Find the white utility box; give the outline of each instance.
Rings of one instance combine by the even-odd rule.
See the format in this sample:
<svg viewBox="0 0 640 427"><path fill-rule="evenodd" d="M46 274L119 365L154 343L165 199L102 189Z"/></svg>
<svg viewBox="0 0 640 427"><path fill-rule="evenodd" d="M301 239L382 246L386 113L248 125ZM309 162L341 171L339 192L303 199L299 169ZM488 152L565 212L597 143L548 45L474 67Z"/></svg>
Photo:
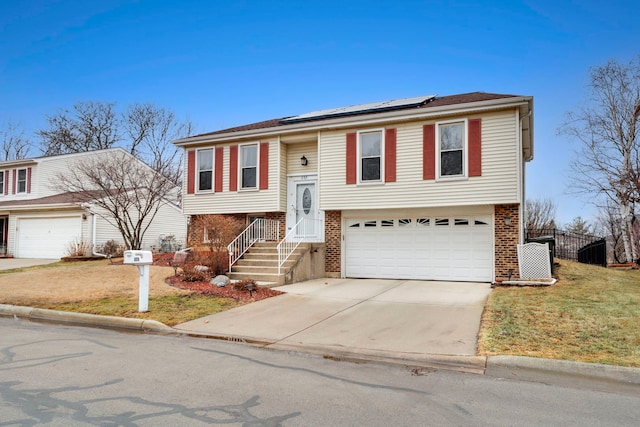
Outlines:
<svg viewBox="0 0 640 427"><path fill-rule="evenodd" d="M153 264L153 255L151 251L137 250L128 250L124 252L124 259L123 263L125 264L142 265Z"/></svg>

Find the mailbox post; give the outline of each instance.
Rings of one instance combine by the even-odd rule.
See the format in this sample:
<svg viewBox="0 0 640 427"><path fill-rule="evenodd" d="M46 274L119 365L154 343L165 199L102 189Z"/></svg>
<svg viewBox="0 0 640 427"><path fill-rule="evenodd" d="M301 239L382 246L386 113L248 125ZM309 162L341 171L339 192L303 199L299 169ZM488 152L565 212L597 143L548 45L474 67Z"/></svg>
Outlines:
<svg viewBox="0 0 640 427"><path fill-rule="evenodd" d="M124 259L123 263L137 266L140 274L139 289L139 312L148 312L149 287L149 267L153 262L153 256L151 251L133 250L128 250L124 252Z"/></svg>

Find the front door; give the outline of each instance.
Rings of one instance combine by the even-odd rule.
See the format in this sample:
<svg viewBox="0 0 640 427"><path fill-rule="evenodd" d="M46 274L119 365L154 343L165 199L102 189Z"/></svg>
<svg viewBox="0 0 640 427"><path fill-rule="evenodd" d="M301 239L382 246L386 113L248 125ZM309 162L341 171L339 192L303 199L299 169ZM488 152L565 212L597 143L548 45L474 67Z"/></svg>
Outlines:
<svg viewBox="0 0 640 427"><path fill-rule="evenodd" d="M316 175L310 175L306 176L300 176L290 177L288 181L288 200L287 223L287 234L295 227L292 238L299 239L306 241L321 241L322 229L321 214L318 210L317 179ZM300 223L303 218L304 222ZM295 224L299 224L297 228Z"/></svg>

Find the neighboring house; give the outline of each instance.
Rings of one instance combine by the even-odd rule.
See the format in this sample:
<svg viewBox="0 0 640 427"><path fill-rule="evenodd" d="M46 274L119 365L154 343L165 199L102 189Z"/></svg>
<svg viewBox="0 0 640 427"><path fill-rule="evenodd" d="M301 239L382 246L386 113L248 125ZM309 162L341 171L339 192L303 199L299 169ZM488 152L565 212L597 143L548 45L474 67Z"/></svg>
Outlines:
<svg viewBox="0 0 640 427"><path fill-rule="evenodd" d="M426 96L326 110L266 121L181 139L174 142L185 149L187 162L183 190L183 212L189 216L207 214L232 215L250 220L257 217L280 221L280 239L304 217L316 225L304 231L305 240L324 243L325 272L328 277L383 278L489 282L518 274L516 244L523 242L523 224L525 163L533 158L533 97L476 92L450 96Z"/></svg>
<svg viewBox="0 0 640 427"><path fill-rule="evenodd" d="M96 194L60 193L52 184L56 182L57 175L73 168L74 162L81 161L89 156L112 156L117 152L128 154L119 147L105 150L0 162L0 254L22 258L60 258L68 255L68 246L74 242L92 243L96 248L110 240L123 244L123 239L117 228L108 223L100 214L100 210L92 204ZM174 202L163 205L145 235L144 248L160 247L161 239L173 234L177 240L184 242L186 235L186 220L179 207Z"/></svg>

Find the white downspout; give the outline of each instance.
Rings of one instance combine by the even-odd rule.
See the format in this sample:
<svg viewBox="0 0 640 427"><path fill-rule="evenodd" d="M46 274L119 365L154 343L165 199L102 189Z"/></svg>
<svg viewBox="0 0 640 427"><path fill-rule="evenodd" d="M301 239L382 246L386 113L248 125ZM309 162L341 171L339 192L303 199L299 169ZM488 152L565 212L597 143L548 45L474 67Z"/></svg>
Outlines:
<svg viewBox="0 0 640 427"><path fill-rule="evenodd" d="M92 205L89 203L82 203L81 206L84 209L90 214L92 215L92 256L98 256L106 258L110 258L108 255L101 253L95 251L97 240L96 241L97 223L96 219L97 215L91 210Z"/></svg>

